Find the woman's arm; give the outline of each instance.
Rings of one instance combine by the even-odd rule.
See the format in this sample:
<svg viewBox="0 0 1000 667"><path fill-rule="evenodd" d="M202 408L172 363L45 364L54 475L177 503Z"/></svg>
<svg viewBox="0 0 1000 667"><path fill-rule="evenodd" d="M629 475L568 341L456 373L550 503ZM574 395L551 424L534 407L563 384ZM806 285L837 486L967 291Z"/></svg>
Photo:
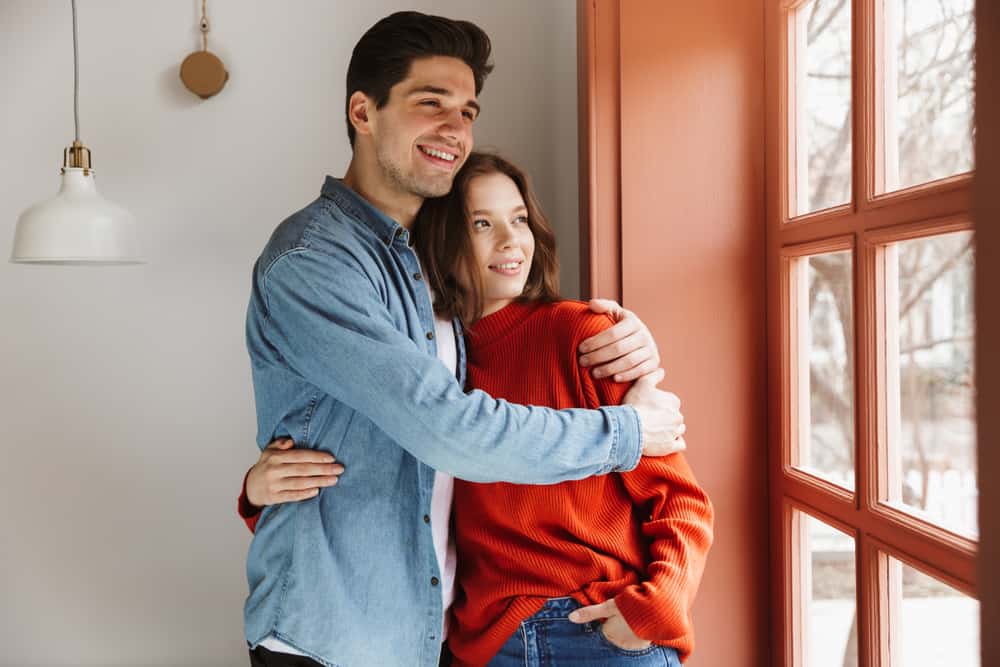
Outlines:
<svg viewBox="0 0 1000 667"><path fill-rule="evenodd" d="M650 542L646 581L629 586L614 598L603 603L582 608L570 615L570 620L580 624L605 618L604 634L612 642L626 649L641 649L652 641L691 645L690 611L703 571L708 550L712 542L713 508L707 496L697 483L681 453L654 461L643 461L635 471L621 474L635 506L649 512L641 528Z"/></svg>
<svg viewBox="0 0 1000 667"><path fill-rule="evenodd" d="M677 454L657 459L644 458L635 470L620 474L635 507L643 509L642 532L649 542L650 561L647 568L645 581L628 587L612 600L578 610L570 619L579 622L587 622L600 618L607 618L604 631L607 638L625 648L640 648L650 640L665 641L681 638L690 633L690 609L699 584L712 538L713 509L707 494L698 484L684 456ZM607 378L595 379L585 371L580 373L580 382L589 407L614 404L621 401L630 386ZM593 335L593 331L609 327L609 321L584 315L580 335Z"/></svg>
<svg viewBox="0 0 1000 667"><path fill-rule="evenodd" d="M650 558L646 581L628 587L614 598L616 605L634 633L645 639L662 641L675 640L691 634L690 611L699 585L713 537L713 509L707 494L698 484L684 456L679 454L655 461L644 461L634 472L622 474L622 478L635 506L642 508L645 519L642 525L643 534L649 541Z"/></svg>

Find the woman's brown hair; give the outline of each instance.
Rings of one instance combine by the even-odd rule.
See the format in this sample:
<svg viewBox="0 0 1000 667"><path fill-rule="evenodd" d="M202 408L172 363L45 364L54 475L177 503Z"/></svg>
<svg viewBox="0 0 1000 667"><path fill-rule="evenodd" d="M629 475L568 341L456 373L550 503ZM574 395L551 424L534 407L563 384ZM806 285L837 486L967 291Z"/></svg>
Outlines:
<svg viewBox="0 0 1000 667"><path fill-rule="evenodd" d="M469 184L477 176L499 173L507 176L515 183L527 208L528 225L534 237L535 247L529 274L519 301L553 301L559 299L559 272L554 233L539 204L525 173L506 159L491 153L473 152L455 177L451 191L443 197L426 200L418 214L414 230L414 243L430 285L436 295L435 312L440 316L448 318L458 317L466 328L482 317L484 302L482 281L478 272L470 271L470 287L465 289L455 277L467 268L463 264L473 254L466 201Z"/></svg>

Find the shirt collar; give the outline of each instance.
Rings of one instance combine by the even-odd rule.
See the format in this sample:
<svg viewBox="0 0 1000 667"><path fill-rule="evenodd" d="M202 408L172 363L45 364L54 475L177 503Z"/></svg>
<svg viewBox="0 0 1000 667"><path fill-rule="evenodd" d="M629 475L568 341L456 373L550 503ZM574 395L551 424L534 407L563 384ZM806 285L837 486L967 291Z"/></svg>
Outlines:
<svg viewBox="0 0 1000 667"><path fill-rule="evenodd" d="M398 238L409 244L409 232L400 224L378 209L356 192L344 184L342 180L327 175L321 191L322 196L332 200L346 213L372 230L380 240L388 246Z"/></svg>

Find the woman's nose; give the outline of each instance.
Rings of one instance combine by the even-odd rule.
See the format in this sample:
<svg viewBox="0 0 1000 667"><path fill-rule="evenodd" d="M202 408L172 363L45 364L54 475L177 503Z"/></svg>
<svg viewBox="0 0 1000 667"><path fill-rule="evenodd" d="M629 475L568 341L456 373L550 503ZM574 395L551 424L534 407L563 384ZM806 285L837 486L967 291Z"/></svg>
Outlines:
<svg viewBox="0 0 1000 667"><path fill-rule="evenodd" d="M513 231L509 225L504 225L499 228L499 233L497 239L498 246L502 248L510 248L514 243L515 235L514 237Z"/></svg>

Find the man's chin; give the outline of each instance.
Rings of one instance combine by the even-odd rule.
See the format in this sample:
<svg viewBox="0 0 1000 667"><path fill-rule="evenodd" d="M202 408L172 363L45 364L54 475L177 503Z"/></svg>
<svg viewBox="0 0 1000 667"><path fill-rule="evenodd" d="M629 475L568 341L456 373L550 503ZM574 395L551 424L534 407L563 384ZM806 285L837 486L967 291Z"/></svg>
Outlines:
<svg viewBox="0 0 1000 667"><path fill-rule="evenodd" d="M451 190L453 181L453 177L438 179L431 181L425 181L417 184L414 193L424 198L437 198L447 195Z"/></svg>

